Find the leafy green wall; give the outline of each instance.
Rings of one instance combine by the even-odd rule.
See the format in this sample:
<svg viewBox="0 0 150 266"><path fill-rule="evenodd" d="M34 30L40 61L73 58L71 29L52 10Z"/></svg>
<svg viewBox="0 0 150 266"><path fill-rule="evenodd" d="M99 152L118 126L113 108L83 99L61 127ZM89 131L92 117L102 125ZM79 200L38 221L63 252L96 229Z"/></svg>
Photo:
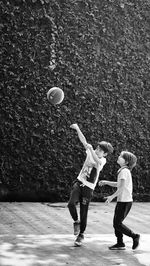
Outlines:
<svg viewBox="0 0 150 266"><path fill-rule="evenodd" d="M89 142L95 147L98 140L106 140L111 142L115 149L114 154L108 158L108 162L103 171L100 178L115 180L118 167L116 163L117 157L121 150L127 149L137 155L138 159L137 167L133 170L134 194L136 199L143 200L143 195L149 200L150 182L149 174L150 164L149 146L150 142L150 121L149 117L150 103L150 39L149 22L150 2L146 0L115 1L111 0L21 0L5 1L0 0L0 69L1 133L0 144L1 148L0 169L1 190L0 195L1 200L36 200L63 201L68 200L71 183L76 178L85 158L84 150L77 137L76 133L69 128L71 123L77 122ZM64 90L65 98L62 104L56 107L50 105L46 98L47 90L55 85ZM99 200L110 191L106 188L96 188L94 199Z"/></svg>

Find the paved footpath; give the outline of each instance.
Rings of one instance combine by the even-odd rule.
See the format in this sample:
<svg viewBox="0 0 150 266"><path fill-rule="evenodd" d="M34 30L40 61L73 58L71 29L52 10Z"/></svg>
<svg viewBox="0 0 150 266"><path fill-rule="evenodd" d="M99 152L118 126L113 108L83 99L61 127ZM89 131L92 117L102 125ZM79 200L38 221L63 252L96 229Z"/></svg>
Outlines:
<svg viewBox="0 0 150 266"><path fill-rule="evenodd" d="M113 232L112 222L115 203L111 203L107 205L103 203L96 203L92 202L89 209L88 222L84 243L82 247L74 247L73 243L75 238L72 233L72 221L67 208L67 203L12 203L0 202L0 266L38 266L42 265L47 266L128 266L150 266L150 216L149 212L150 208L150 203L134 203L129 215L124 222L136 232L141 234L140 246L134 251L131 249L132 245L132 240L127 237L123 238L126 244L126 250L122 251L109 251L108 246L115 243L115 238Z"/></svg>

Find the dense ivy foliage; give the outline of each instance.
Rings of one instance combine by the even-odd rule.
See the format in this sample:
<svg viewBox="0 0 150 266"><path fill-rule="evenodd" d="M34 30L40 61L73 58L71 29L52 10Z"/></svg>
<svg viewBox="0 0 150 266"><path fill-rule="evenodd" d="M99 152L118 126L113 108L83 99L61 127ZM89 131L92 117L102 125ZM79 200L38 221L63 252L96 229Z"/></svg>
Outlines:
<svg viewBox="0 0 150 266"><path fill-rule="evenodd" d="M150 121L149 117L150 99L150 30L149 26L150 2L146 0L68 0L0 0L0 29L1 33L0 44L0 71L1 76L0 83L1 91L0 95L1 105L1 156L0 160L1 198L13 200L47 200L51 201L60 200L64 201L68 199L71 183L76 178L85 158L85 152L74 131L69 128L72 123L78 123L89 142L95 147L98 140L106 140L111 142L115 149L114 154L110 156L100 178L115 180L118 167L116 161L121 150L127 149L137 155L138 159L137 167L133 170L134 194L136 199L141 200L145 194L149 199L150 183L149 173L150 163L149 147L150 141ZM51 105L46 98L47 90L55 85L64 90L65 96L63 103L56 107ZM110 191L106 188L96 188L94 199L99 200Z"/></svg>

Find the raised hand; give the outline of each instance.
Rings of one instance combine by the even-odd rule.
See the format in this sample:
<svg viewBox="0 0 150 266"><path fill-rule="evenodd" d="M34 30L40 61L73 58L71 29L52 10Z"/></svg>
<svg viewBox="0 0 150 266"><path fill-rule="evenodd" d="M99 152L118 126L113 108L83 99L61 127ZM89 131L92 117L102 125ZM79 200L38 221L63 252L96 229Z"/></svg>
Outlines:
<svg viewBox="0 0 150 266"><path fill-rule="evenodd" d="M79 128L77 124L75 123L73 124L72 125L71 123L70 128L77 130Z"/></svg>

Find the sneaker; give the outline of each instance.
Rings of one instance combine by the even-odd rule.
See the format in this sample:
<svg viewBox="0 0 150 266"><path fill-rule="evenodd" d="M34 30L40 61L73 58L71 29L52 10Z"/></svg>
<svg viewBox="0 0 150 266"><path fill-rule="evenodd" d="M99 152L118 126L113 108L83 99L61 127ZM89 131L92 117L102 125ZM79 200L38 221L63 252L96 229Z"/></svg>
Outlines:
<svg viewBox="0 0 150 266"><path fill-rule="evenodd" d="M74 235L78 235L80 231L80 222L75 222L73 223L74 231Z"/></svg>
<svg viewBox="0 0 150 266"><path fill-rule="evenodd" d="M139 245L139 243L140 235L138 234L137 233L133 239L133 244L132 248L133 250L137 248Z"/></svg>
<svg viewBox="0 0 150 266"><path fill-rule="evenodd" d="M84 235L83 234L79 234L76 239L74 244L76 245L74 246L81 246L82 244L83 239L84 241Z"/></svg>
<svg viewBox="0 0 150 266"><path fill-rule="evenodd" d="M125 244L124 243L118 244L118 243L114 245L109 247L110 250L125 250Z"/></svg>

